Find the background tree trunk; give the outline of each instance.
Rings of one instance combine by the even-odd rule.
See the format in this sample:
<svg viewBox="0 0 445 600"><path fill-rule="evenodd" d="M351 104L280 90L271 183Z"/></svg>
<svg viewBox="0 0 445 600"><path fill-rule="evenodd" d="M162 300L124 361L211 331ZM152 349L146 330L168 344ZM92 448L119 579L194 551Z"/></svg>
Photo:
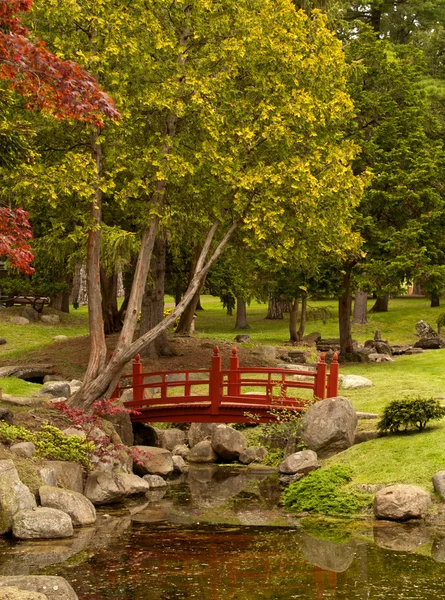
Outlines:
<svg viewBox="0 0 445 600"><path fill-rule="evenodd" d="M204 309L201 304L201 301L199 296L198 302L196 307L196 311L203 311Z"/></svg>
<svg viewBox="0 0 445 600"><path fill-rule="evenodd" d="M270 293L268 301L268 311L265 319L274 320L278 320L283 319L283 302L277 297L271 294Z"/></svg>
<svg viewBox="0 0 445 600"><path fill-rule="evenodd" d="M237 330L241 330L250 329L247 319L246 301L242 298L238 297L237 300L236 321L235 328Z"/></svg>
<svg viewBox="0 0 445 600"><path fill-rule="evenodd" d="M299 341L298 339L297 324L298 317L299 301L298 297L294 299L294 300L291 306L291 309L289 313L289 327L290 341L295 342Z"/></svg>
<svg viewBox="0 0 445 600"><path fill-rule="evenodd" d="M305 328L306 323L307 307L307 297L305 294L302 298L302 301L300 317L300 325L297 334L298 341L301 341L303 339Z"/></svg>
<svg viewBox="0 0 445 600"><path fill-rule="evenodd" d="M164 318L164 303L165 281L166 257L166 242L162 235L158 235L154 246L151 264L151 276L149 281L146 286L142 301L141 316L139 336L143 335L161 322ZM156 359L160 356L171 356L174 354L169 343L166 331L165 331L146 347L141 354L145 357Z"/></svg>
<svg viewBox="0 0 445 600"><path fill-rule="evenodd" d="M357 289L355 294L354 305L353 320L353 324L365 324L368 322L367 317L367 305L368 293L362 290Z"/></svg>
<svg viewBox="0 0 445 600"><path fill-rule="evenodd" d="M376 313L377 312L388 312L389 294L387 294L381 297L377 297L375 303L371 309L370 312Z"/></svg>
<svg viewBox="0 0 445 600"><path fill-rule="evenodd" d="M440 306L440 295L437 293L432 293L431 296L431 301L430 306L431 308Z"/></svg>
<svg viewBox="0 0 445 600"><path fill-rule="evenodd" d="M50 302L49 306L55 309L65 313L69 313L70 301L70 292L66 290L66 292L50 298Z"/></svg>
<svg viewBox="0 0 445 600"><path fill-rule="evenodd" d="M351 270L348 268L343 276L342 285L343 289L343 293L339 299L339 311L338 309L339 318L340 352L344 356L353 352L353 346L351 332L351 318L352 304L351 281Z"/></svg>
<svg viewBox="0 0 445 600"><path fill-rule="evenodd" d="M104 324L105 335L121 331L122 326L122 320L120 319L117 301L118 275L117 273L108 274L105 269L101 266L100 276L102 300L102 313Z"/></svg>
<svg viewBox="0 0 445 600"><path fill-rule="evenodd" d="M198 290L182 314L175 332L176 334L186 336L190 336L194 329L193 325L195 316L196 307L198 303L200 295L200 290Z"/></svg>

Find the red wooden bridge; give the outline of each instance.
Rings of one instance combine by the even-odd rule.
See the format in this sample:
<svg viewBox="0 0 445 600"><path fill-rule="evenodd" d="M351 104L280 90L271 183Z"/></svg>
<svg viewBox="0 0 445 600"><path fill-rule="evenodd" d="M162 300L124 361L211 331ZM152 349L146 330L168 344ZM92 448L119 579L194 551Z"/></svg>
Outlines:
<svg viewBox="0 0 445 600"><path fill-rule="evenodd" d="M124 403L126 407L138 412L131 417L134 422L208 422L229 423L268 422L276 420L278 415L290 411L300 412L310 400L337 396L339 367L336 353L328 371L323 352L315 370L299 370L293 369L240 367L237 349L233 347L230 362L230 368L226 370L222 369L222 359L218 347L214 347L210 370L163 371L144 373L139 354L135 357L131 374L122 375L112 397L118 398L125 389L133 389L133 400ZM312 399L297 398L288 393L295 389L312 390ZM295 380L295 375L302 376Z"/></svg>

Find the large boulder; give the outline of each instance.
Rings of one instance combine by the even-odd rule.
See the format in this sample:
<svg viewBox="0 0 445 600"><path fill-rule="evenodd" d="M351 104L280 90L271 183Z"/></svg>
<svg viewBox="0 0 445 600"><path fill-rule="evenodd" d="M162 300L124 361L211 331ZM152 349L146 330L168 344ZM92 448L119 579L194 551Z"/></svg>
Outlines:
<svg viewBox="0 0 445 600"><path fill-rule="evenodd" d="M139 455L137 460L134 464L134 472L139 475L154 474L165 476L171 474L174 469L172 457L172 453L164 448L151 447L147 446L134 446Z"/></svg>
<svg viewBox="0 0 445 600"><path fill-rule="evenodd" d="M150 489L150 485L142 478L134 474L126 473L117 473L113 475L118 486L124 490L125 497L137 495L144 494Z"/></svg>
<svg viewBox="0 0 445 600"><path fill-rule="evenodd" d="M355 432L357 425L357 416L355 411L348 399L340 396L319 401L312 405L305 414L302 420L302 441L306 444L308 448L316 452L319 458L325 458L350 447L354 442Z"/></svg>
<svg viewBox="0 0 445 600"><path fill-rule="evenodd" d="M432 480L434 488L434 489L438 494L441 498L443 501L445 498L445 471L439 471L433 476Z"/></svg>
<svg viewBox="0 0 445 600"><path fill-rule="evenodd" d="M0 460L0 534L10 531L12 527L14 515L21 510L36 508L36 500L34 495L30 492L29 488L22 483L12 460Z"/></svg>
<svg viewBox="0 0 445 600"><path fill-rule="evenodd" d="M292 454L282 461L278 468L279 472L285 474L300 474L304 475L319 468L319 464L317 454L311 450L304 450Z"/></svg>
<svg viewBox="0 0 445 600"><path fill-rule="evenodd" d="M70 516L74 526L85 526L95 523L96 519L96 510L90 500L83 495L73 491L49 486L40 486L39 491L40 501L42 506L61 510Z"/></svg>
<svg viewBox="0 0 445 600"><path fill-rule="evenodd" d="M60 397L69 398L71 391L70 387L69 382L65 381L52 381L44 384L42 388L40 389L39 394L44 395L48 395L59 398Z"/></svg>
<svg viewBox="0 0 445 600"><path fill-rule="evenodd" d="M173 451L176 446L180 446L185 444L186 436L185 432L179 429L175 428L168 429L158 429L158 435L160 439L160 447Z"/></svg>
<svg viewBox="0 0 445 600"><path fill-rule="evenodd" d="M378 491L374 498L373 508L375 517L379 519L384 519L398 521L403 521L411 519L419 519L424 517L431 503L431 496L426 490L414 485L398 484L385 487Z"/></svg>
<svg viewBox="0 0 445 600"><path fill-rule="evenodd" d="M13 527L12 529L14 537L24 540L31 539L53 539L71 537L73 534L73 525L70 516L63 511L51 508L41 507L32 509L19 511L13 518Z"/></svg>
<svg viewBox="0 0 445 600"><path fill-rule="evenodd" d="M188 457L188 462L203 463L212 463L217 461L218 457L212 446L211 440L203 440L192 447L190 453Z"/></svg>
<svg viewBox="0 0 445 600"><path fill-rule="evenodd" d="M351 374L349 375L339 375L339 387L342 389L358 389L365 388L373 386L373 382L367 378L360 376Z"/></svg>
<svg viewBox="0 0 445 600"><path fill-rule="evenodd" d="M25 306L22 312L22 316L27 319L31 322L37 322L39 319L39 313L31 306Z"/></svg>
<svg viewBox="0 0 445 600"><path fill-rule="evenodd" d="M192 448L197 444L202 441L211 439L214 431L218 427L218 423L192 423L188 432L188 440L190 448Z"/></svg>
<svg viewBox="0 0 445 600"><path fill-rule="evenodd" d="M45 461L44 466L56 472L58 485L63 488L77 492L81 494L83 493L83 475L82 466L78 463L70 461Z"/></svg>
<svg viewBox="0 0 445 600"><path fill-rule="evenodd" d="M229 461L236 460L248 446L247 438L243 434L229 426L219 425L215 430L212 436L211 443L214 450L221 459Z"/></svg>
<svg viewBox="0 0 445 600"><path fill-rule="evenodd" d="M122 501L126 495L124 487L123 487L112 473L99 471L90 472L85 485L84 494L94 505L101 505L114 503Z"/></svg>
<svg viewBox="0 0 445 600"><path fill-rule="evenodd" d="M56 576L10 576L0 577L0 587L15 587L22 590L44 594L50 600L78 600L78 597L69 583L64 578Z"/></svg>
<svg viewBox="0 0 445 600"><path fill-rule="evenodd" d="M267 449L261 446L252 446L247 448L239 455L239 461L243 464L250 464L254 462L260 462L264 461L268 454Z"/></svg>

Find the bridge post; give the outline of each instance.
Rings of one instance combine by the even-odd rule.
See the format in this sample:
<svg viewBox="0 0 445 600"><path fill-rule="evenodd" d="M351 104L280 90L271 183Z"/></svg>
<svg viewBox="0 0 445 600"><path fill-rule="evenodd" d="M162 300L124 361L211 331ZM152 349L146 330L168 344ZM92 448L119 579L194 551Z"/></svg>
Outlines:
<svg viewBox="0 0 445 600"><path fill-rule="evenodd" d="M239 396L240 394L239 375L238 371L239 367L239 358L237 348L233 346L232 350L232 354L230 358L230 370L228 378L228 396Z"/></svg>
<svg viewBox="0 0 445 600"><path fill-rule="evenodd" d="M320 355L320 359L317 365L317 374L315 380L314 393L317 399L322 399L326 398L326 382L327 366L325 360L325 353L322 352Z"/></svg>
<svg viewBox="0 0 445 600"><path fill-rule="evenodd" d="M330 366L328 381L328 397L332 398L338 396L338 378L339 372L338 353L334 353L333 360Z"/></svg>
<svg viewBox="0 0 445 600"><path fill-rule="evenodd" d="M215 415L219 414L219 409L221 398L221 392L222 382L221 378L222 364L222 359L219 353L219 348L215 345L212 359L212 363L210 373L209 393L211 405L211 414Z"/></svg>
<svg viewBox="0 0 445 600"><path fill-rule="evenodd" d="M144 381L142 374L142 365L139 353L134 358L132 366L133 384L133 401L142 401L144 396L144 391L142 386Z"/></svg>

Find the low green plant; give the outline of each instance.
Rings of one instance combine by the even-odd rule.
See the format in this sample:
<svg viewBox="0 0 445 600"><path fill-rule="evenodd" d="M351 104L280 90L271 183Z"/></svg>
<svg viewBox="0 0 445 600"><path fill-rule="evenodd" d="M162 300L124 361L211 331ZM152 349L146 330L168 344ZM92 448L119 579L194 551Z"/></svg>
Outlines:
<svg viewBox="0 0 445 600"><path fill-rule="evenodd" d="M8 425L5 421L0 421L0 443L11 444L18 441L30 441L34 442L35 434L23 427L14 425Z"/></svg>
<svg viewBox="0 0 445 600"><path fill-rule="evenodd" d="M334 466L327 469L314 471L301 480L290 485L282 494L282 500L285 507L292 511L299 512L309 512L329 515L342 514L351 514L356 513L371 505L372 496L363 492L347 489L346 485L352 480L351 470L342 466Z"/></svg>
<svg viewBox="0 0 445 600"><path fill-rule="evenodd" d="M378 431L395 433L402 427L406 430L412 427L417 428L420 432L424 429L429 421L442 419L445 415L445 409L436 398L427 398L420 396L406 398L391 401L385 408L381 419L377 425Z"/></svg>
<svg viewBox="0 0 445 600"><path fill-rule="evenodd" d="M444 325L445 327L445 311L444 313L440 313L436 320L438 332L440 335L441 329Z"/></svg>

